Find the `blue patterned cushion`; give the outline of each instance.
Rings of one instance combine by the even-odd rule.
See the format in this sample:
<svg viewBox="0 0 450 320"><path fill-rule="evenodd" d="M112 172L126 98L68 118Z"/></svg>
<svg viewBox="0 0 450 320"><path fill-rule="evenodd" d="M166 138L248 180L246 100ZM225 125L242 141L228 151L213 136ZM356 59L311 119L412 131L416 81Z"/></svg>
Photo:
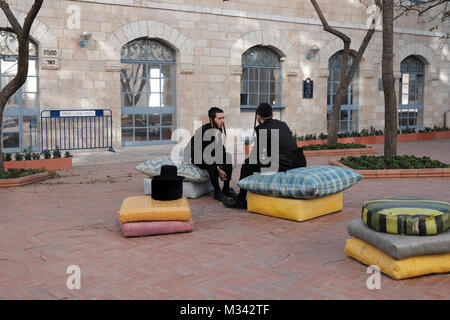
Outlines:
<svg viewBox="0 0 450 320"><path fill-rule="evenodd" d="M160 174L160 170L162 166L167 165L176 165L178 170L178 175L185 177L184 181L193 182L205 182L209 181L209 176L207 171L203 170L192 164L188 164L179 162L175 163L169 155L164 157L159 157L152 160L145 161L137 166L136 169L140 172L151 177L153 177Z"/></svg>
<svg viewBox="0 0 450 320"><path fill-rule="evenodd" d="M269 174L255 174L243 179L238 182L239 187L254 193L277 197L304 199L308 199L317 198L341 192L359 181L363 176L353 170L334 166L309 166L311 167L291 169L285 172L280 172Z"/></svg>

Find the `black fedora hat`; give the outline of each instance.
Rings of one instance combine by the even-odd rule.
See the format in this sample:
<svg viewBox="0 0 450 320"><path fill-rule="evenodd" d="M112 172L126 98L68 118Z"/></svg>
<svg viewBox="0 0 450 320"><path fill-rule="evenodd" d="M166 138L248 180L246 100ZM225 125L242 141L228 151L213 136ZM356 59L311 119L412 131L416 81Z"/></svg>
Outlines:
<svg viewBox="0 0 450 320"><path fill-rule="evenodd" d="M161 167L160 171L160 175L154 176L152 179L168 181L173 181L184 180L184 176L178 176L177 173L177 167L173 165L165 165Z"/></svg>
<svg viewBox="0 0 450 320"><path fill-rule="evenodd" d="M183 184L184 177L177 175L177 167L172 165L166 165L161 167L160 175L152 177L151 188L152 189L151 194L152 198L156 200L167 201L181 199L183 192Z"/></svg>

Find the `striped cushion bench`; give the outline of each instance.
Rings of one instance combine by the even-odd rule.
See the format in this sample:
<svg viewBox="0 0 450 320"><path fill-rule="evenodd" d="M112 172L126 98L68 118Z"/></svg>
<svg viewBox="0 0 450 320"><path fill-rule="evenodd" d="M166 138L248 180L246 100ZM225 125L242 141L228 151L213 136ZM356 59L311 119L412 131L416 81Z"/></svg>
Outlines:
<svg viewBox="0 0 450 320"><path fill-rule="evenodd" d="M437 201L421 197L407 196L400 196L398 197L393 197L370 200L364 203L362 209L362 219L367 226L376 231L387 233L396 234L424 236L439 234L446 231L450 226L450 206L447 202Z"/></svg>

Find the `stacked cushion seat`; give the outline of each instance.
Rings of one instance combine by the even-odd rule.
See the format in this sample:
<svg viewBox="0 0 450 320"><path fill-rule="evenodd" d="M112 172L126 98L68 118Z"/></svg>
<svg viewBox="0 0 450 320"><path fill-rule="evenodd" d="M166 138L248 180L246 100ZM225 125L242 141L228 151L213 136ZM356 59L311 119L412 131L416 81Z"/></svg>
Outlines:
<svg viewBox="0 0 450 320"><path fill-rule="evenodd" d="M403 196L398 197L393 197L370 200L365 202L362 209L362 219L366 225L375 230L386 233L425 236L439 234L447 230L450 226L450 205L445 202L433 200L421 197Z"/></svg>
<svg viewBox="0 0 450 320"><path fill-rule="evenodd" d="M395 259L399 260L416 256L450 253L450 230L438 235L425 237L420 236L397 235L386 233L378 232L366 226L361 219L350 220L348 224L348 232L350 236L360 239L379 249Z"/></svg>
<svg viewBox="0 0 450 320"><path fill-rule="evenodd" d="M185 221L163 221L141 222L136 222L122 223L118 216L118 222L123 236L128 237L148 236L179 233L188 232L192 231L194 227L192 219Z"/></svg>
<svg viewBox="0 0 450 320"><path fill-rule="evenodd" d="M370 244L358 238L353 238L346 241L345 249L345 253L359 261L367 265L375 265L379 267L381 272L395 279L403 279L437 273L445 273L450 272L450 253L416 256L403 259L397 260Z"/></svg>
<svg viewBox="0 0 450 320"><path fill-rule="evenodd" d="M253 193L248 193L247 203L248 211L285 219L297 221L304 221L324 215L342 210L343 206L343 192L319 198L306 200L285 198L280 198Z"/></svg>
<svg viewBox="0 0 450 320"><path fill-rule="evenodd" d="M345 253L357 260L367 265L377 265L383 273L395 279L403 279L437 273L445 273L450 272L450 230L447 231L449 222L450 207L448 203L415 196L402 196L370 200L365 202L362 208L362 219L354 220L348 224L348 233L355 238L347 239L345 246Z"/></svg>
<svg viewBox="0 0 450 320"><path fill-rule="evenodd" d="M270 174L254 174L239 181L238 186L253 193L282 198L307 199L319 198L338 193L343 191L349 188L364 177L353 170L345 168L333 166L311 166L309 167L292 169L285 172L279 172Z"/></svg>
<svg viewBox="0 0 450 320"><path fill-rule="evenodd" d="M125 198L117 215L117 219L122 233L125 237L145 236L163 234L167 234L185 232L189 232L193 230L193 222L191 219L191 211L186 196L176 200L164 201L155 200L151 197L145 196L134 196Z"/></svg>
<svg viewBox="0 0 450 320"><path fill-rule="evenodd" d="M185 221L191 219L191 213L188 201L185 197L176 200L166 201L159 201L147 196L133 196L125 199L122 204L119 214L120 220L122 223L144 221L157 221L180 220Z"/></svg>

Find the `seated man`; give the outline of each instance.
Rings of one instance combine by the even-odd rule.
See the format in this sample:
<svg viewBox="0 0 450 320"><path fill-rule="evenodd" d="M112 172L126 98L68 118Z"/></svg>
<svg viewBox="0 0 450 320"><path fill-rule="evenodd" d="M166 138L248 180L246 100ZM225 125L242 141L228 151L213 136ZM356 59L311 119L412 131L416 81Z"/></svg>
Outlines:
<svg viewBox="0 0 450 320"><path fill-rule="evenodd" d="M240 176L240 180L251 175L255 172L260 172L262 168L274 166L279 171L286 171L295 168L302 167L306 167L306 159L301 148L298 147L295 139L286 123L273 118L273 111L271 105L265 103L261 103L256 110L255 124L258 120L259 125L255 127L256 139L253 149L249 158L247 158L242 166ZM239 208L246 209L247 205L246 196L248 191L241 189L237 198L233 199L226 199L223 201L224 205L230 208ZM275 134L273 130L278 130L278 141L273 141L275 146L279 146L277 150L271 150L272 143L271 138ZM260 151L260 140L267 137L266 149ZM272 160L273 155L278 163L272 163L264 164L261 160L265 158ZM278 151L278 158L275 156ZM254 159L257 161L252 161Z"/></svg>
<svg viewBox="0 0 450 320"><path fill-rule="evenodd" d="M194 135L185 149L185 161L189 161L201 169L207 169L212 184L214 188L214 199L222 201L228 197L237 197L237 193L230 187L230 183L233 169L232 164L232 158L230 154L226 153L224 142L224 138L226 137L225 118L223 110L217 107L213 107L208 111L209 123L203 125L201 128L197 129ZM219 179L224 182L222 191L219 185Z"/></svg>

